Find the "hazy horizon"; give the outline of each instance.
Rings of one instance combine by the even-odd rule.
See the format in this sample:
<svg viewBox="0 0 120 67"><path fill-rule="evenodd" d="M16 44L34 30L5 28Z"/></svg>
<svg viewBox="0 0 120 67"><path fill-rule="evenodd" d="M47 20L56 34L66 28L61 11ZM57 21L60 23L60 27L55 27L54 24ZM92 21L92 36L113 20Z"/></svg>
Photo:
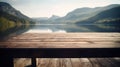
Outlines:
<svg viewBox="0 0 120 67"><path fill-rule="evenodd" d="M84 7L88 7L92 8L97 7L106 6L112 4L120 4L120 1L118 0L99 0L101 1L93 0L83 0L85 1L81 0L0 0L0 2L6 2L10 4L15 8L21 12L25 15L31 17L51 17L52 15L63 16L64 16L69 12L73 11L75 9Z"/></svg>

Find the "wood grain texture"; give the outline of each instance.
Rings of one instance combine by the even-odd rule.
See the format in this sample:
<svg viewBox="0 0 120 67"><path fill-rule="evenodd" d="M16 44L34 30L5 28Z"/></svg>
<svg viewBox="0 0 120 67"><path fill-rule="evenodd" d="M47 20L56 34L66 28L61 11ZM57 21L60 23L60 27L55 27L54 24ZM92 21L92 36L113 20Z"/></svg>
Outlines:
<svg viewBox="0 0 120 67"><path fill-rule="evenodd" d="M0 47L5 48L116 48L120 47L120 34L118 33L43 33L45 34L41 33L26 33L16 36L14 36L4 41L0 41Z"/></svg>
<svg viewBox="0 0 120 67"><path fill-rule="evenodd" d="M120 33L33 33L24 33L26 34L17 35L19 36L14 36L10 38L9 39L4 41L0 41L0 47L3 48L3 47L6 48L120 48ZM120 58L38 58L36 59L37 63L37 67L120 67ZM14 66L17 67L30 67L31 60L29 59L25 59L25 58L23 59L18 59L14 60Z"/></svg>
<svg viewBox="0 0 120 67"><path fill-rule="evenodd" d="M114 58L37 58L38 61L36 62L38 63L37 66L38 67L120 67L120 57L119 60ZM30 65L29 63L29 65L27 64L31 61L27 59L17 59L15 63L14 61L14 67L29 67Z"/></svg>

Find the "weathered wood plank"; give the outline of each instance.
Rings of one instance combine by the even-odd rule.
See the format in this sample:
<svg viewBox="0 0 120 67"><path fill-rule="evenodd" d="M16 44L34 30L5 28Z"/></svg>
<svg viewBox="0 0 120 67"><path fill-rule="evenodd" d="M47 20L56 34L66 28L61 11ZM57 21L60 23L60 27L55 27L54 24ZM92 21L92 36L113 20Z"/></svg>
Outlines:
<svg viewBox="0 0 120 67"><path fill-rule="evenodd" d="M82 65L79 59L77 58L71 58L72 66L75 67L81 67Z"/></svg>
<svg viewBox="0 0 120 67"><path fill-rule="evenodd" d="M84 41L89 42L112 42L110 41L117 42L118 41L119 43L120 39L120 38L113 38L107 37L109 38L104 38L100 37L102 38L46 38L32 39L10 39L6 41L9 42L86 42Z"/></svg>
<svg viewBox="0 0 120 67"><path fill-rule="evenodd" d="M105 36L106 37L108 36L108 37L119 37L120 35L119 33L97 33L96 31L95 33L34 33L35 35L33 35L33 33L27 33L27 36L26 36L26 34L23 34L19 36L21 38L21 36L25 38L27 38L27 36L35 37L35 38L50 38L50 37L54 37L55 39L56 37L59 38L59 37L69 37L72 36L72 37L83 37L87 35L89 37L95 36L95 37L102 37ZM41 37L37 37L37 36L41 36ZM14 36L15 38L16 36ZM83 35L85 35L83 36ZM41 35L42 35L42 36Z"/></svg>
<svg viewBox="0 0 120 67"><path fill-rule="evenodd" d="M118 42L0 42L0 47L5 48L5 47L8 48L120 48L120 43Z"/></svg>
<svg viewBox="0 0 120 67"><path fill-rule="evenodd" d="M69 58L64 58L62 59L66 66L67 67L73 67L72 64L71 59Z"/></svg>
<svg viewBox="0 0 120 67"><path fill-rule="evenodd" d="M110 58L108 59L111 63L112 64L116 67L120 67L120 58Z"/></svg>
<svg viewBox="0 0 120 67"><path fill-rule="evenodd" d="M51 58L49 62L48 67L59 67L59 59L57 58Z"/></svg>
<svg viewBox="0 0 120 67"><path fill-rule="evenodd" d="M120 58L114 59L116 58L37 58L37 64L38 62L37 67L120 67ZM28 67L30 66L29 62L30 64L30 60L24 58L22 59L16 59L14 62L14 66L17 67L25 67L23 66Z"/></svg>
<svg viewBox="0 0 120 67"><path fill-rule="evenodd" d="M37 58L37 67L49 67L50 59L51 58Z"/></svg>
<svg viewBox="0 0 120 67"><path fill-rule="evenodd" d="M21 67L30 66L31 64L31 59L29 58L15 58L14 61L14 67Z"/></svg>
<svg viewBox="0 0 120 67"><path fill-rule="evenodd" d="M120 33L43 33L45 34L41 33L42 34L37 33L31 34L33 33L28 33L26 34L22 34L17 36L13 36L13 37L5 41L0 41L0 47L9 48L40 48L120 48ZM108 58L81 58L83 59L77 58L41 58L37 59L37 66L40 67L120 67L120 59ZM14 65L15 67L30 66L31 62L32 61L24 59L20 59L13 62L15 63Z"/></svg>
<svg viewBox="0 0 120 67"><path fill-rule="evenodd" d="M101 67L100 63L95 59L97 58L88 58L92 65L92 67ZM102 63L102 62L101 61L101 63Z"/></svg>
<svg viewBox="0 0 120 67"><path fill-rule="evenodd" d="M60 58L59 61L59 67L72 67L72 65L70 59L66 58Z"/></svg>
<svg viewBox="0 0 120 67"><path fill-rule="evenodd" d="M109 59L103 58L97 58L96 60L100 63L101 67L115 67L113 63L112 65L112 63L107 60Z"/></svg>
<svg viewBox="0 0 120 67"><path fill-rule="evenodd" d="M5 47L10 48L32 48L30 47L35 48L116 48L120 47L120 34L118 33L52 33L54 34L50 33L43 33L45 34L39 33L26 33L28 34L23 34L16 36L14 36L7 40L3 41L0 42L0 47L5 48Z"/></svg>
<svg viewBox="0 0 120 67"><path fill-rule="evenodd" d="M80 58L80 61L82 65L80 66L83 67L92 67L92 65L90 61L89 62L88 58Z"/></svg>

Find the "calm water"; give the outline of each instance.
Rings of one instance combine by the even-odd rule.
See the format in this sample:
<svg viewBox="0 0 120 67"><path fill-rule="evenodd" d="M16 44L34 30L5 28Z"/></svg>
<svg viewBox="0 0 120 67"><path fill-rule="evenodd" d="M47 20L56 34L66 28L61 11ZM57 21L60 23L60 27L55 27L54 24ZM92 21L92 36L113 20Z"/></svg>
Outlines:
<svg viewBox="0 0 120 67"><path fill-rule="evenodd" d="M45 33L43 32L49 33L53 32L54 33L58 33L56 32L60 33L58 32L63 33L76 32L120 32L120 25L99 25L101 24L97 25L82 25L68 24L54 25L56 24L50 24L46 25L36 25L32 27L29 31L26 32L29 33Z"/></svg>
<svg viewBox="0 0 120 67"><path fill-rule="evenodd" d="M0 28L0 38L4 38L5 37L14 35L18 35L22 33L63 33L78 32L120 32L120 25L103 25L99 24L95 25L82 25L68 24L61 24L57 25L53 24L46 24L48 25L42 24L44 25L24 25L16 27L8 28L3 27L5 26L1 27Z"/></svg>

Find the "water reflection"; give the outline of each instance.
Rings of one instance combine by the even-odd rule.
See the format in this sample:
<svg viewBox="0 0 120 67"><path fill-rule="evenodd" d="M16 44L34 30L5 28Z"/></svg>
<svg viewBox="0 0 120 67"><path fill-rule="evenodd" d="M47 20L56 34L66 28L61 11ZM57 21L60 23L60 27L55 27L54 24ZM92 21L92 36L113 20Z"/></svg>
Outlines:
<svg viewBox="0 0 120 67"><path fill-rule="evenodd" d="M92 25L76 25L79 27L83 27L89 29L90 32L120 32L120 25L115 25L111 24L113 25L107 24L96 24ZM88 31L83 31L86 32Z"/></svg>
<svg viewBox="0 0 120 67"><path fill-rule="evenodd" d="M103 24L105 25L100 24L92 25L83 25L69 24L58 24L60 25L54 24L46 24L48 25L42 24L44 25L23 25L10 28L3 30L0 29L0 39L1 39L10 35L17 35L23 33L64 33L68 32L66 33L73 32L120 32L120 25L107 25Z"/></svg>
<svg viewBox="0 0 120 67"><path fill-rule="evenodd" d="M20 25L22 26L17 26L10 28L8 28L4 30L0 30L0 39L2 40L9 37L21 34L27 31L33 27L35 25Z"/></svg>
<svg viewBox="0 0 120 67"><path fill-rule="evenodd" d="M68 33L71 32L120 32L120 25L104 25L100 24L92 25L83 25L69 24L62 24L58 25L54 24L49 24L45 25L35 25L35 26L31 28L30 32L34 32L32 33L37 32L39 33L44 32L51 32L49 33L54 32L52 33L57 32L65 32L63 33L68 32Z"/></svg>
<svg viewBox="0 0 120 67"><path fill-rule="evenodd" d="M50 24L43 24L41 25L36 25L27 32L28 33L66 33L66 30L61 28L65 26L66 25L62 25Z"/></svg>

